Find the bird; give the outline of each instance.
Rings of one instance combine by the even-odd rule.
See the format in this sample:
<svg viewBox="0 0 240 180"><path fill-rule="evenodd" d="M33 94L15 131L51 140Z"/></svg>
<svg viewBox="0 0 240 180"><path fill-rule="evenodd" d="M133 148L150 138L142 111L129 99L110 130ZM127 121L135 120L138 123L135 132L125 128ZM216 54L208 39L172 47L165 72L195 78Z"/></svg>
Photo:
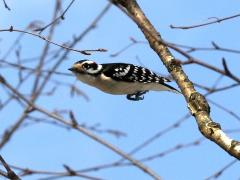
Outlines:
<svg viewBox="0 0 240 180"><path fill-rule="evenodd" d="M126 95L128 100L136 101L143 100L146 93L150 91L168 91L176 93L181 93L180 91L171 86L165 83L170 82L169 78L162 77L158 75L152 71L144 67L126 63L111 63L99 64L92 60L85 59L75 62L69 70L77 77L77 79L84 83L94 87L106 93L117 95Z"/></svg>

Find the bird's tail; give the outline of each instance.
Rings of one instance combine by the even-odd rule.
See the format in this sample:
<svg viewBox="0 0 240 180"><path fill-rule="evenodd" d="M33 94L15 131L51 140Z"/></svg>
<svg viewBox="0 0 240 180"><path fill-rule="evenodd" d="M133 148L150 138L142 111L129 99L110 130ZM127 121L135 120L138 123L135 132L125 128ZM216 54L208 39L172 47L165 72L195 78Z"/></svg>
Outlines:
<svg viewBox="0 0 240 180"><path fill-rule="evenodd" d="M169 85L164 83L163 85L166 87L165 90L173 92L177 94L182 94L180 91L173 87Z"/></svg>

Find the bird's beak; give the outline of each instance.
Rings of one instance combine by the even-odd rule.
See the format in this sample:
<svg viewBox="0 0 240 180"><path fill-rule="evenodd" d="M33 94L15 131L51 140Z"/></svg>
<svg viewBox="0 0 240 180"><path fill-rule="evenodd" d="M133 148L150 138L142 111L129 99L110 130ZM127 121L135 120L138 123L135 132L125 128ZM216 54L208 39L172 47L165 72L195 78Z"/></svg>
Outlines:
<svg viewBox="0 0 240 180"><path fill-rule="evenodd" d="M73 71L76 69L72 67L67 70L74 72Z"/></svg>
<svg viewBox="0 0 240 180"><path fill-rule="evenodd" d="M73 66L74 67L69 68L68 70L74 73L82 74L80 73L82 73L81 68Z"/></svg>

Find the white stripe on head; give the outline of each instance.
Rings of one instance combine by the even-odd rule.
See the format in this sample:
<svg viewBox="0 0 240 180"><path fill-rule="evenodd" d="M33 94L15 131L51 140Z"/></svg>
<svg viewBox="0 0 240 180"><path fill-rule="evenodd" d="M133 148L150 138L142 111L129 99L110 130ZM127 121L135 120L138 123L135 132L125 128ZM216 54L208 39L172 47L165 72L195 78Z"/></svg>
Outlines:
<svg viewBox="0 0 240 180"><path fill-rule="evenodd" d="M102 65L98 64L97 65L97 69L90 68L85 71L88 72L90 74L95 74L99 72L102 68Z"/></svg>

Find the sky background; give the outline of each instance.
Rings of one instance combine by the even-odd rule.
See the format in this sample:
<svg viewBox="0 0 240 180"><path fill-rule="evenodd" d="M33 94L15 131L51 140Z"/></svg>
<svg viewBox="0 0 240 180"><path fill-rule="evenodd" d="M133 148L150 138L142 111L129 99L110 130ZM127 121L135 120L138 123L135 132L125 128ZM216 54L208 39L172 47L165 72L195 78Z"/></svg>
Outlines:
<svg viewBox="0 0 240 180"><path fill-rule="evenodd" d="M128 152L148 138L169 126L186 115L188 111L184 98L180 95L166 92L151 92L145 95L144 101L135 102L129 101L123 96L116 96L110 95L76 81L73 76L57 76L53 79L75 84L90 97L90 102L81 97L70 98L68 87L60 87L53 96L40 98L36 103L51 111L55 109L65 109L73 111L79 123L85 123L89 125L100 123L102 129L115 129L126 133L128 137L116 138L108 134L97 134L121 149ZM80 169L110 162L119 159L119 156L78 132L43 123L39 123L28 127L20 129L0 152L8 163L22 167L28 167L32 169L55 171L64 171L62 164L66 164L75 169ZM240 49L240 18L238 18L209 26L188 30L171 29L168 25L189 25L207 22L209 17L225 17L239 13L240 2L231 0L194 1L188 0L148 1L138 0L140 5L147 16L166 41L198 47L211 47L212 40L225 48ZM145 66L167 76L168 72L156 55L147 44L139 44L134 46L115 58L110 56L130 43L129 37L133 37L138 40L145 41L144 37L138 28L128 17L115 7L112 7L98 24L95 30L91 31L74 49L91 49L104 48L109 51L105 53L94 53L89 57L72 51L58 70L67 73L70 66L75 62L82 59L91 59L99 63L120 62L130 63L139 65L138 57ZM180 150L160 158L145 163L154 170L164 179L168 180L191 179L200 180L208 177L234 159L212 142L205 140L201 145ZM33 20L40 20L46 24L51 21L55 1L6 0L12 11L5 10L2 1L0 5L0 29L9 28L11 24L18 29L25 29ZM60 43L71 40L74 34L80 34L92 21L107 4L105 0L93 0L83 1L77 0L67 13L64 20L57 28L52 41ZM195 119L191 117L177 128L157 140L133 156L138 159L164 151L179 144L185 144L202 137L198 129ZM226 58L229 67L235 75L240 76L239 65L239 54L217 52L202 51L191 54L196 57L215 66L222 68L222 57ZM146 180L152 179L136 167L123 167L104 170L88 174L111 180L135 179ZM193 82L211 87L219 75L196 65L190 65L183 68ZM209 96L211 100L223 105L239 115L239 86L230 90ZM39 55L45 42L35 37L25 35L21 45L21 58L27 58L35 57ZM17 103L13 103L0 111L0 133L14 123L22 112ZM211 115L215 122L219 122L223 129L239 129L240 122L215 106L211 105ZM19 35L18 33L0 32L0 59L6 51ZM234 180L240 178L240 165L238 161L220 177L221 180ZM1 73L13 86L17 81L17 71L9 68L0 68ZM33 81L29 80L19 91L28 94L31 90ZM218 87L234 83L229 78L223 78ZM6 99L6 93L0 87L0 100ZM14 53L6 59L10 62L16 62L16 57ZM30 176L23 178L29 180L38 178L38 176ZM239 132L230 136L239 140ZM31 68L37 62L32 62L25 65ZM50 84L44 91L50 90L54 86ZM64 0L64 8L68 5L70 1ZM52 50L57 49L55 45L51 45ZM177 58L184 58L174 52ZM173 81L171 85L178 87ZM204 90L198 90L204 94ZM40 114L36 113L40 117L44 116Z"/></svg>

